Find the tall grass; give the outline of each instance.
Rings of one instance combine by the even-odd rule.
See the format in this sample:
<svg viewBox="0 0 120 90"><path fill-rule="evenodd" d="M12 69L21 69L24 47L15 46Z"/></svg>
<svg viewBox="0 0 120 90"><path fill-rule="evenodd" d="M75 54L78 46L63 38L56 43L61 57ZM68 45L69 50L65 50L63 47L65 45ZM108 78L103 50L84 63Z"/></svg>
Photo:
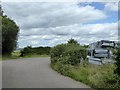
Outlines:
<svg viewBox="0 0 120 90"><path fill-rule="evenodd" d="M64 65L62 64L61 66L61 63L55 63L57 64L53 64L51 65L53 69L62 74L63 75L68 76L76 80L84 83L92 87L93 88L97 88L101 89L100 88L104 89L109 88L119 88L120 90L120 82L119 84L118 79L120 79L120 78L116 78L116 76L113 71L114 71L115 67L114 65L100 65L102 66L92 65L90 64L85 66L83 65L74 66L68 65Z"/></svg>
<svg viewBox="0 0 120 90"><path fill-rule="evenodd" d="M2 61L2 55L0 55L0 61Z"/></svg>

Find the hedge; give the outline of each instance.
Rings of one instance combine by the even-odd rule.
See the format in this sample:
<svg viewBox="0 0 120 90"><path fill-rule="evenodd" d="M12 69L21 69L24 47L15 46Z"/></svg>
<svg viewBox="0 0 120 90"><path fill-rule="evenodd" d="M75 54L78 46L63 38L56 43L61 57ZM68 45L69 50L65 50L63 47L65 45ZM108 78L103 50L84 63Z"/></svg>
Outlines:
<svg viewBox="0 0 120 90"><path fill-rule="evenodd" d="M20 53L21 53L20 57L21 56L34 55L34 54L37 55L49 55L50 53L51 47L34 47L34 48L30 46L25 47L23 50L22 49Z"/></svg>
<svg viewBox="0 0 120 90"><path fill-rule="evenodd" d="M85 60L87 56L87 51L85 47L84 49L84 47L77 44L71 44L67 43L69 44L61 44L56 46L52 48L51 53L51 63L61 62L63 64L77 65L78 64L81 62L81 59Z"/></svg>

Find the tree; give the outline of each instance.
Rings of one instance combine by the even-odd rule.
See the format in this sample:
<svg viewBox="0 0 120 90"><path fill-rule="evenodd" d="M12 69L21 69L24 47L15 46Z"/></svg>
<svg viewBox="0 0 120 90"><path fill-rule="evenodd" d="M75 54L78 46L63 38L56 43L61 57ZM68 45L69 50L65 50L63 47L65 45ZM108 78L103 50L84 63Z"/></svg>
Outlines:
<svg viewBox="0 0 120 90"><path fill-rule="evenodd" d="M2 54L5 55L10 55L13 50L16 49L17 44L17 40L19 29L19 28L14 21L9 18L5 15L6 16L2 16Z"/></svg>
<svg viewBox="0 0 120 90"><path fill-rule="evenodd" d="M0 8L0 16L3 16L3 11L1 5Z"/></svg>
<svg viewBox="0 0 120 90"><path fill-rule="evenodd" d="M2 53L2 18L3 12L1 6L0 7L0 56Z"/></svg>
<svg viewBox="0 0 120 90"><path fill-rule="evenodd" d="M20 56L22 57L26 55L30 55L33 54L32 46L28 46L26 47L22 50L21 51L21 55Z"/></svg>
<svg viewBox="0 0 120 90"><path fill-rule="evenodd" d="M79 46L79 43L75 40L71 38L68 42L68 44L78 44Z"/></svg>

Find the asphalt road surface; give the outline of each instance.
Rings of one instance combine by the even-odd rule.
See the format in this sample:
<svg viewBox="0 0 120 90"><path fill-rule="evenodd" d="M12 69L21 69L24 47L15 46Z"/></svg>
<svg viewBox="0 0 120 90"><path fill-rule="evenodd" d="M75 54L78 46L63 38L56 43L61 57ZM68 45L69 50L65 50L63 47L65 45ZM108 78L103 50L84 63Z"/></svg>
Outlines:
<svg viewBox="0 0 120 90"><path fill-rule="evenodd" d="M23 59L11 60L7 60L2 62L2 88L90 88L90 87L74 80L69 78L70 77L66 77L59 74L55 71L51 69L50 64L50 58L30 58L28 59Z"/></svg>

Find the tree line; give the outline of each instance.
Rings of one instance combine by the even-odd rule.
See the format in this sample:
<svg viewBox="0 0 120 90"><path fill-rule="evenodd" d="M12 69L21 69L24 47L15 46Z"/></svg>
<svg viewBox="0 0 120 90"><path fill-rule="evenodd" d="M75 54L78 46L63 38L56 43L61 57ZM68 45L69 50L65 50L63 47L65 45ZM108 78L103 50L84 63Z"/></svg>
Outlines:
<svg viewBox="0 0 120 90"><path fill-rule="evenodd" d="M36 47L28 46L24 48L22 48L24 49L20 51L21 54L20 55L21 57L31 55L49 55L50 53L51 47L44 47L40 46L42 47Z"/></svg>

